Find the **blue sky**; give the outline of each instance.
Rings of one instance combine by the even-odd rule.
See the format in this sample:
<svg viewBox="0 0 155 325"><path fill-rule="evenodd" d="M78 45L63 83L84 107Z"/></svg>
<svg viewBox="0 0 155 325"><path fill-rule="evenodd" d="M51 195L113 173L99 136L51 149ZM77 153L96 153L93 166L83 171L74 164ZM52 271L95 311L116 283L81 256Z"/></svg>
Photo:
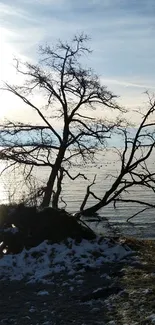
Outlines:
<svg viewBox="0 0 155 325"><path fill-rule="evenodd" d="M27 59L36 58L37 50L38 45L47 43L51 44L58 39L64 40L69 39L75 34L83 31L91 37L90 46L93 52L87 63L99 74L104 84L117 95L121 96L121 100L123 104L131 107L139 106L145 99L143 94L145 90L155 91L155 44L154 40L155 30L155 0L57 0L6 0L0 2L0 24L1 28L0 33L0 71L2 79L6 79L11 81L17 78L10 65L14 55ZM1 98L5 112L10 112L10 103L2 93ZM14 106L18 107L19 103L14 102Z"/></svg>

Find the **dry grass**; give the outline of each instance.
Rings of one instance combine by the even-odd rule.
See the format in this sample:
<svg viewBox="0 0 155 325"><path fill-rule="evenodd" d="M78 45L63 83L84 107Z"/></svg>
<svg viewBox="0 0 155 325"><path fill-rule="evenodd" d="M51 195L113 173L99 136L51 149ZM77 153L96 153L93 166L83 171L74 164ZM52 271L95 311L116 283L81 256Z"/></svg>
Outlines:
<svg viewBox="0 0 155 325"><path fill-rule="evenodd" d="M124 291L119 295L111 297L108 301L111 310L112 316L116 323L122 325L144 325L155 324L155 320L151 319L150 317L153 313L155 316L155 241L149 240L138 240L131 238L124 238L123 241L130 247L135 251L136 258L134 263L131 263L131 265L125 265L123 268L123 275L120 281L123 287Z"/></svg>

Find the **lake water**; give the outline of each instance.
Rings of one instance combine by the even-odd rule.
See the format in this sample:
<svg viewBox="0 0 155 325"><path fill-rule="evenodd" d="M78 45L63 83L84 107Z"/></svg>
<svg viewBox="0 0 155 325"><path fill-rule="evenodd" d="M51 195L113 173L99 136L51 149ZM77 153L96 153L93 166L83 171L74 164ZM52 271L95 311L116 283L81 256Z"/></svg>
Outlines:
<svg viewBox="0 0 155 325"><path fill-rule="evenodd" d="M108 228L106 218L110 221L110 223L117 231L127 235L133 235L137 237L148 238L155 238L155 209L150 209L145 211L132 219L132 223L127 223L127 219L143 208L143 207L135 203L123 203L118 205L115 210L112 204L99 211L100 215L105 218L103 224L95 224L100 232L111 232L111 229ZM74 176L77 173L84 173L91 182L96 174L96 184L91 188L98 197L103 197L104 193L108 190L114 179L114 177L118 172L120 168L119 157L110 150L105 153L101 152L100 153L96 162L95 165L90 163L86 166L76 167L70 170L70 174ZM73 213L78 211L86 191L87 185L90 183L82 178L79 178L74 181L65 179L64 177L62 197L67 203L67 210ZM0 182L0 191L1 189L0 203L5 203L19 199L26 190L22 185L22 178L18 172L14 175L7 171L4 176L1 177ZM142 198L148 202L154 202L155 198L155 194L152 192L145 189L134 187L130 194L130 198ZM45 181L48 170L41 168L35 175L41 182ZM154 159L149 161L149 166L153 171L154 167ZM91 196L88 207L97 202ZM1 169L5 166L1 163ZM10 190L12 194L10 198ZM127 196L129 198L128 193Z"/></svg>

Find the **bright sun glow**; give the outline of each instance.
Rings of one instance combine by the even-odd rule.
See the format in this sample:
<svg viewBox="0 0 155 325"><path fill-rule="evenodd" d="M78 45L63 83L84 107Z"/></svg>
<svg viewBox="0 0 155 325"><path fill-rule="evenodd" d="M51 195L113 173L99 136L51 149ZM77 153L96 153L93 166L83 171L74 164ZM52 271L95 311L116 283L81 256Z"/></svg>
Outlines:
<svg viewBox="0 0 155 325"><path fill-rule="evenodd" d="M7 82L12 85L15 84L19 84L20 80L21 79L19 75L17 77L17 73L15 68L13 60L15 57L24 60L22 61L26 61L27 59L19 54L11 44L12 43L8 40L13 36L13 33L1 27L0 32L0 87L4 87L4 82ZM4 119L5 117L8 119L13 119L14 117L19 115L19 111L21 111L21 104L22 106L21 100L20 100L12 94L2 90L0 90L0 119Z"/></svg>
<svg viewBox="0 0 155 325"><path fill-rule="evenodd" d="M7 40L10 33L5 30L6 29L1 28L0 33L0 78L1 82L0 83L2 88L4 86L3 82L6 81L12 83L15 81L16 75L15 71L13 67L13 59L14 51L13 49ZM3 91L1 89L0 94L0 104L1 102L0 118L2 118L6 115L8 115L11 111L12 96L10 96Z"/></svg>

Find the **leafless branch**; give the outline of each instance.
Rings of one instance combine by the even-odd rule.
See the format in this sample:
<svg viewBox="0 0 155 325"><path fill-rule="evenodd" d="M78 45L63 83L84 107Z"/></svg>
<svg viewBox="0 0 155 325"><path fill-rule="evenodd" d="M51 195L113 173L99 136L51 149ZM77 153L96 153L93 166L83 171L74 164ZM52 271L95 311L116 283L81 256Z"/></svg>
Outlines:
<svg viewBox="0 0 155 325"><path fill-rule="evenodd" d="M149 209L151 208L149 207L147 207L143 209L134 214L127 219L127 223L128 222L135 217L140 214Z"/></svg>

